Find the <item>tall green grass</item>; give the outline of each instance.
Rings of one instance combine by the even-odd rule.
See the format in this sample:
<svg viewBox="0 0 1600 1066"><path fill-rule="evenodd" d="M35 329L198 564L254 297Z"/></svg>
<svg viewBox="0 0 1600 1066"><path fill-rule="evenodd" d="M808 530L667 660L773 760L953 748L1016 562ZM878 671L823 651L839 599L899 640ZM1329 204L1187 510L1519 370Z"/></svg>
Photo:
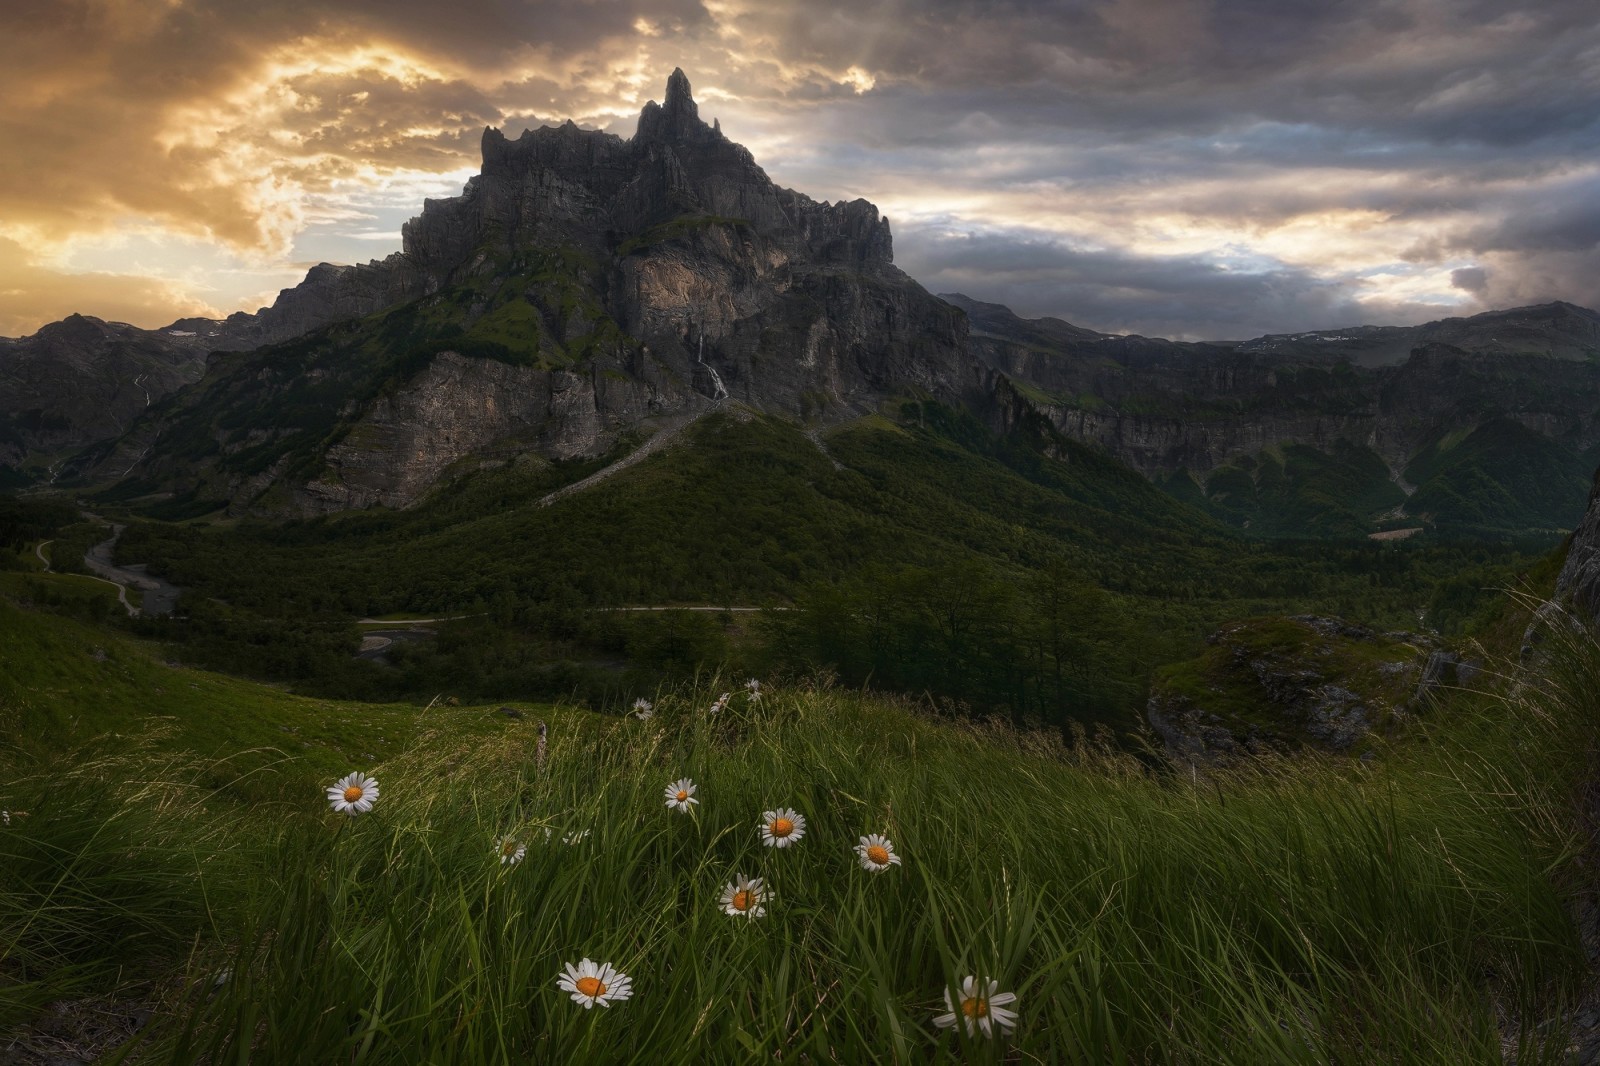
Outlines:
<svg viewBox="0 0 1600 1066"><path fill-rule="evenodd" d="M332 816L308 793L303 814L281 814L245 841L255 872L226 890L245 894L191 967L186 1004L150 1049L175 1062L798 1061L1010 1061L1136 1063L1501 1063L1503 1040L1520 1043L1521 1062L1559 1061L1560 1033L1536 1042L1533 1029L1576 991L1583 964L1558 880L1574 839L1564 810L1579 762L1551 747L1573 728L1534 698L1471 710L1369 766L1307 759L1194 778L1156 773L1123 756L1002 729L939 724L898 706L834 691L791 691L708 718L706 693L666 700L656 720L557 726L541 772L531 726L489 740L431 736L378 769L383 796L370 816ZM1020 995L1017 1032L993 1042L934 1027L945 990L975 972ZM610 961L634 978L632 1000L585 1012L554 984L563 962ZM720 888L738 872L765 876L774 892L764 919L730 919L716 906ZM809 819L805 839L781 852L759 844L760 812L791 804ZM851 849L862 833L887 832L906 861L881 876L861 871ZM661 790L680 774L699 782L701 804L690 817L666 811ZM509 833L530 845L521 865L502 866L493 844ZM238 872L198 869L201 887Z"/></svg>
<svg viewBox="0 0 1600 1066"><path fill-rule="evenodd" d="M118 993L134 985L146 996L164 982L173 963L193 943L216 929L217 910L237 914L256 865L237 807L218 803L209 775L224 769L214 764L203 777L178 756L154 754L150 743L113 739L66 752L26 773L8 769L0 778L0 806L8 815L0 826L0 1033L15 1033L49 1003L66 998Z"/></svg>
<svg viewBox="0 0 1600 1066"><path fill-rule="evenodd" d="M30 812L0 829L0 1032L23 1026L45 1003L137 984L161 1011L127 1054L150 1062L704 1062L1499 1063L1509 1048L1522 1064L1563 1061L1560 1012L1580 991L1585 965L1566 902L1587 887L1575 862L1600 710L1600 657L1593 636L1557 621L1540 647L1543 664L1496 697L1459 693L1371 763L1304 757L1203 774L1173 773L1091 743L935 719L906 706L824 687L796 687L708 715L713 690L664 695L653 721L555 713L542 767L531 719L466 734L452 718L375 767L383 792L372 814L334 816L298 765L277 789L231 784L226 763L183 760L157 737L141 750L121 740L0 771L0 807ZM947 990L975 972L1018 994L1018 1030L993 1041L935 1027ZM585 1012L555 986L562 964L586 957L613 963L634 978L632 1000ZM736 872L766 877L775 895L754 922L723 915L717 896ZM782 852L759 844L760 812L785 804L807 816L806 837ZM889 834L905 863L878 876L860 870L851 847L869 831ZM685 774L701 786L692 817L667 811L662 789ZM494 843L509 834L529 844L524 862L503 866Z"/></svg>

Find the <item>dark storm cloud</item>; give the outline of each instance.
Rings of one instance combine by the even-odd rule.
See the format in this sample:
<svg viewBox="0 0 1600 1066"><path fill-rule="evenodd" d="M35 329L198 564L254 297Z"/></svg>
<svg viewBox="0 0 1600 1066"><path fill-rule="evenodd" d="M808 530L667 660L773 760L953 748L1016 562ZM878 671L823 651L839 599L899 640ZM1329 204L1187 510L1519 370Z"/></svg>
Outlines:
<svg viewBox="0 0 1600 1066"><path fill-rule="evenodd" d="M0 234L50 272L49 257L130 223L212 241L280 262L321 202L397 175L457 173L476 164L480 128L576 119L628 135L637 109L680 64L733 138L748 140L777 179L817 196L867 196L892 208L904 264L933 288L957 288L1106 328L1212 336L1432 315L1449 304L1563 298L1592 304L1600 143L1600 24L1592 0L1047 0L885 0L589 0L580 4L507 0L352 0L335 6L303 0L13 0L0 46ZM0 293L0 325L31 313ZM172 291L124 279L117 293Z"/></svg>
<svg viewBox="0 0 1600 1066"><path fill-rule="evenodd" d="M984 292L984 299L1004 303L1026 317L1055 315L1092 329L1188 339L1245 339L1269 332L1296 332L1310 322L1325 326L1361 324L1375 319L1439 317L1439 308L1403 302L1362 303L1353 298L1358 284L1350 279L1327 280L1283 264L1254 262L1233 267L1206 256L1140 256L1117 250L1077 248L1043 234L1014 231L961 231L931 226L914 228L896 237L900 262L934 292Z"/></svg>
<svg viewBox="0 0 1600 1066"><path fill-rule="evenodd" d="M932 39L931 28L913 20L877 39L857 25L863 63L880 72L878 101L839 105L825 119L828 136L857 143L920 185L956 184L970 172L992 192L1017 195L1011 233L1043 202L1068 217L1047 242L1065 261L1038 266L1036 241L982 237L943 242L938 257L902 223L900 247L909 270L928 269L932 284L963 278L970 295L1024 304L1103 328L1219 335L1435 316L1450 292L1488 303L1559 298L1597 304L1593 171L1600 163L1600 22L1591 3L1439 3L1344 1L1313 6L1260 2L1012 6L976 19L965 5L945 5L930 19L959 28L960 56L911 42ZM1209 253L1172 256L1133 250L1133 231L1149 217L1239 228ZM1330 249L1287 248L1296 261L1250 272L1226 268L1225 244L1271 243L1273 231L1319 224ZM1120 211L1128 244L1107 252L1070 252L1074 246L1114 244ZM1429 265L1436 267L1438 285L1426 300L1415 299ZM825 19L832 40L844 40L842 10ZM940 151L951 142L992 151Z"/></svg>

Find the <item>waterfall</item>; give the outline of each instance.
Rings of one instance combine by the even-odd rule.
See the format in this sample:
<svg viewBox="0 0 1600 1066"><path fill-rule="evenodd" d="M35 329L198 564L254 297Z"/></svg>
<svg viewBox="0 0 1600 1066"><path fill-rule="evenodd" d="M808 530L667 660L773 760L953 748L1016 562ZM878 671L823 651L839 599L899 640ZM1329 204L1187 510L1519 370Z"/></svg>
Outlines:
<svg viewBox="0 0 1600 1066"><path fill-rule="evenodd" d="M717 371L704 361L704 337L702 332L699 337L697 361L700 366L704 367L711 377L715 392L713 399L718 400L726 399L729 395Z"/></svg>

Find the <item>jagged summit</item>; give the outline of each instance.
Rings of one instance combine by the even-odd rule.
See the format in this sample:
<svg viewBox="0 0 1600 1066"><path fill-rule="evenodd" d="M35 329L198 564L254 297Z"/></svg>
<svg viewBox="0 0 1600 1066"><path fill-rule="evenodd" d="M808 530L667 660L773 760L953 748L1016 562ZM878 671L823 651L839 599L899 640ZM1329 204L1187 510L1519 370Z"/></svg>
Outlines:
<svg viewBox="0 0 1600 1066"><path fill-rule="evenodd" d="M894 267L888 221L866 200L824 203L775 184L747 151L701 120L686 74L673 71L662 103L647 103L632 139L567 123L522 132L514 140L492 127L483 133L483 167L457 197L431 200L403 228L404 251L365 266L319 265L260 316L266 339L304 336L279 350L214 364L211 389L146 426L102 464L107 476L125 477L133 467L158 480L196 478L237 512L308 513L372 505L407 506L458 464L528 449L554 459L603 454L625 435L690 420L727 402L808 421L838 421L876 410L890 396L981 399L985 375L967 351L965 317ZM253 435L218 438L216 426L249 424ZM315 326L347 321L349 325L314 335ZM155 438L203 444L165 448Z"/></svg>
<svg viewBox="0 0 1600 1066"><path fill-rule="evenodd" d="M659 105L652 101L648 102L642 110L634 140L636 144L654 142L680 142L713 138L721 140L720 132L709 127L700 119L688 78L680 68L675 68L668 80L664 103Z"/></svg>

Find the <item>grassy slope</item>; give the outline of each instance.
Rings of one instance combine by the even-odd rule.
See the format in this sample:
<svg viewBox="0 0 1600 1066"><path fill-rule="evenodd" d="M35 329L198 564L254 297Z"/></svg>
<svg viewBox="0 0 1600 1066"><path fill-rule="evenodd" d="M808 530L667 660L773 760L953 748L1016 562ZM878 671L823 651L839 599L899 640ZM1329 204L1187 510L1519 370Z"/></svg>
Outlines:
<svg viewBox="0 0 1600 1066"><path fill-rule="evenodd" d="M81 577L0 574L0 735L6 760L68 749L106 735L160 754L180 752L209 760L229 760L206 777L218 787L228 783L241 798L259 800L306 789L310 783L374 763L407 746L425 729L447 728L453 734L495 733L507 720L490 708L441 705L424 712L414 705L345 703L299 697L276 688L164 662L157 648L89 622L32 611L17 604L41 599L40 590L115 603L114 589L99 583L78 588Z"/></svg>
<svg viewBox="0 0 1600 1066"><path fill-rule="evenodd" d="M47 994L105 985L115 964L170 990L168 1011L152 1032L161 1062L233 1057L239 1034L254 1034L259 1062L332 1061L728 1061L804 1051L817 1061L994 1059L933 1027L944 984L977 969L1020 995L1021 1026L1010 1046L1027 1059L1108 1062L1500 1062L1496 1009L1534 1020L1575 980L1582 954L1551 879L1570 840L1564 812L1595 710L1591 676L1535 706L1458 707L1425 744L1401 744L1371 767L1307 760L1198 783L1150 776L1132 761L989 728L938 724L897 705L826 691L777 692L708 720L705 692L664 700L654 722L554 715L548 773L531 765L532 722L483 723L466 711L410 742L414 711L298 700L266 687L167 667L101 630L0 604L8 736L28 735L40 768L11 767L0 805L31 810L0 835L0 926L21 930L0 961L0 1008L14 1024ZM265 742L282 723L334 722L300 771L332 773L355 748L391 737L375 769L384 789L376 812L348 825L299 784L265 804L216 803L205 771L143 751L51 758L65 721L118 732L157 715L173 721L166 752ZM561 964L585 956L614 962L635 979L633 1001L585 1014L553 986ZM719 913L719 888L736 872L766 875L775 891L767 917L749 924ZM760 847L754 827L763 808L792 804L809 819L805 840L784 853ZM871 830L890 834L905 864L877 878L857 868L850 846ZM666 813L659 789L683 773L701 784L695 818ZM198 991L225 965L235 975L217 995L182 998L158 976L177 967ZM521 866L500 866L492 842L507 833L531 843ZM559 844L562 832L593 830L578 847Z"/></svg>
<svg viewBox="0 0 1600 1066"><path fill-rule="evenodd" d="M1290 751L1314 740L1300 704L1310 689L1333 684L1359 696L1373 729L1378 735L1389 732L1395 712L1406 709L1417 688L1426 654L1418 645L1374 633L1364 639L1330 635L1300 620L1289 618L1259 618L1226 625L1211 637L1207 649L1194 659L1161 667L1152 680L1152 697L1196 706L1237 735L1257 738ZM1353 755L1365 750L1365 741L1358 741Z"/></svg>

